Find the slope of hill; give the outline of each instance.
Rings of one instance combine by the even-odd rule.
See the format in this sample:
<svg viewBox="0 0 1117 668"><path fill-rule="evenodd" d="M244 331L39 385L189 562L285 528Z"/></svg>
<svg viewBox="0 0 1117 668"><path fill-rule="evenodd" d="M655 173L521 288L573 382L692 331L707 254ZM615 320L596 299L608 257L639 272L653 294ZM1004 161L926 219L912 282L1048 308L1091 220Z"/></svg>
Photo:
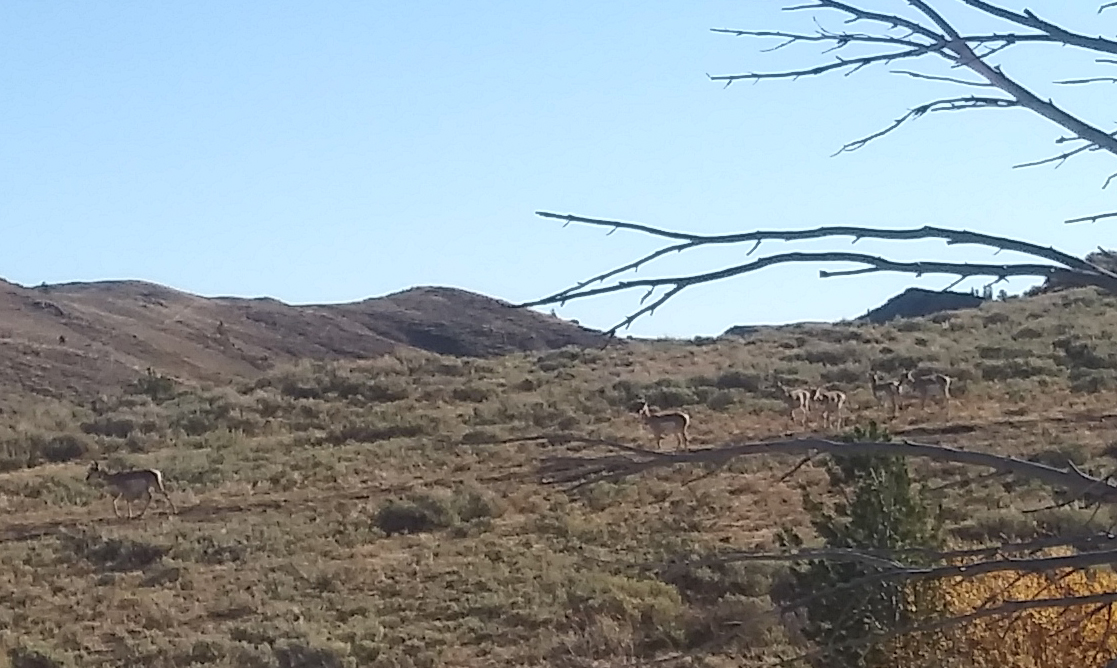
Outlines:
<svg viewBox="0 0 1117 668"><path fill-rule="evenodd" d="M458 289L423 287L349 304L291 306L275 299L207 298L140 281L106 281L39 286L31 289L0 281L0 389L16 388L41 394L64 393L86 394L121 385L149 367L169 376L207 381L254 376L278 364L300 360L359 359L382 355L402 345L444 354L485 357L527 350L543 350L570 345L601 345L602 334L554 317L514 308L504 302Z"/></svg>
<svg viewBox="0 0 1117 668"><path fill-rule="evenodd" d="M859 319L867 322L882 323L898 318L913 318L925 316L940 312L977 308L986 300L969 293L929 290L918 288L910 288L890 299L880 306L871 310Z"/></svg>
<svg viewBox="0 0 1117 668"><path fill-rule="evenodd" d="M9 647L21 666L564 666L655 665L672 667L764 665L804 650L768 598L782 576L781 566L716 559L736 549L772 549L778 527L806 528L801 491L823 492L829 479L817 457L755 456L717 466L679 465L567 492L540 485L535 473L543 457L582 457L588 452L522 437L562 431L652 448L654 440L631 411L641 401L685 410L692 418L692 447L825 431L817 416L807 428L793 428L769 378L846 390L850 423L882 422L897 436L1107 473L1117 464L1117 300L1090 290L1073 290L890 324L846 323L765 328L742 340L635 342L605 349L566 349L482 359L454 358L405 348L375 359L298 365L263 372L255 382L213 387L134 388L91 407L40 397L13 398L0 413L0 601L0 658ZM1112 515L1075 507L1053 508L1048 487L981 475L983 470L913 460L912 473L944 508L945 531L959 548L1001 539L1027 541L1054 527L1112 526ZM109 495L83 480L90 459L114 469L156 465L166 476L178 515L156 501L140 521L114 518ZM910 402L892 418L865 385L870 367L893 374L911 366L942 369L959 378L958 394L947 407ZM166 309L195 302L165 293Z"/></svg>

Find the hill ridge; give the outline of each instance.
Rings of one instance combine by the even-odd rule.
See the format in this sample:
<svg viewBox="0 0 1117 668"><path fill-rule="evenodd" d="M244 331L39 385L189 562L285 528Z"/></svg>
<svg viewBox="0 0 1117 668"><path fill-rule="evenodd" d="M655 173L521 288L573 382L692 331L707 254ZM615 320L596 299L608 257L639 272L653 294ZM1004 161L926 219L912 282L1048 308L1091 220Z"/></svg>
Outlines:
<svg viewBox="0 0 1117 668"><path fill-rule="evenodd" d="M271 297L205 297L152 282L133 279L60 283L26 287L0 278L0 392L18 389L43 394L93 394L127 382L149 367L167 375L197 381L221 382L254 376L276 365L301 360L364 359L407 347L456 356L491 357L515 352L552 349L567 346L597 346L605 342L604 334L556 317L516 307L505 301L463 289L439 286L415 286L377 297L333 304L290 304Z"/></svg>

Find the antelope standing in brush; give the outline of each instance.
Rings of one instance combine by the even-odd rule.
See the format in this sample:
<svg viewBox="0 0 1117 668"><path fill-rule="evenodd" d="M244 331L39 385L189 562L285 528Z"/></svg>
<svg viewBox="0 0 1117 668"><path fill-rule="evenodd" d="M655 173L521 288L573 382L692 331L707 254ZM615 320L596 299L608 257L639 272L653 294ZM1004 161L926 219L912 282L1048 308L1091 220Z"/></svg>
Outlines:
<svg viewBox="0 0 1117 668"><path fill-rule="evenodd" d="M178 512L165 489L161 472L156 469L131 470L115 473L109 473L103 469L94 461L87 472L86 480L102 480L114 495L113 508L115 516L121 517L117 502L123 497L126 501L128 513L127 518L132 519L132 502L145 497L146 502L137 517L143 516L152 500L152 490L157 491L167 502L174 514Z"/></svg>
<svg viewBox="0 0 1117 668"><path fill-rule="evenodd" d="M825 428L835 424L837 429L841 428L843 420L843 412L846 402L846 397L845 393L839 390L832 390L821 388L817 388L814 393L813 399L820 407L822 413L824 429Z"/></svg>
<svg viewBox="0 0 1117 668"><path fill-rule="evenodd" d="M870 373L870 386L874 397L882 406L886 401L890 407L890 414L895 415L898 410L899 402L902 389L902 380L887 380L880 378L875 371Z"/></svg>
<svg viewBox="0 0 1117 668"><path fill-rule="evenodd" d="M946 407L950 398L950 392L953 379L949 376L935 372L923 372L917 375L910 369L905 375L902 382L902 388L910 387L921 399L921 409L925 409L928 396L941 396L941 404Z"/></svg>
<svg viewBox="0 0 1117 668"><path fill-rule="evenodd" d="M637 414L648 428L652 431L656 438L656 448L660 447L663 437L670 434L676 435L677 446L689 447L689 437L688 430L690 423L689 415L680 411L674 411L652 412L645 400Z"/></svg>
<svg viewBox="0 0 1117 668"><path fill-rule="evenodd" d="M784 402L788 409L788 416L793 426L795 423L795 412L799 411L803 425L805 426L809 417L811 406L812 392L808 389L794 389L786 387L780 383L775 384L780 391Z"/></svg>

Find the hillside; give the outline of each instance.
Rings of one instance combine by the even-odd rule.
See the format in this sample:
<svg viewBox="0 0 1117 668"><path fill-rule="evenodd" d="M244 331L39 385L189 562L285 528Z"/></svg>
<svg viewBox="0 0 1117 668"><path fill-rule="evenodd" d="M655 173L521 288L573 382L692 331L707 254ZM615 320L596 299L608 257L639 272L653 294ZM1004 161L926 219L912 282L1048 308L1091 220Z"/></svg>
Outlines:
<svg viewBox="0 0 1117 668"><path fill-rule="evenodd" d="M932 315L936 313L976 308L985 301L980 297L972 294L949 291L928 290L919 288L908 288L902 293L888 300L882 305L867 312L860 320L873 323L883 323L898 318L914 318Z"/></svg>
<svg viewBox="0 0 1117 668"><path fill-rule="evenodd" d="M544 350L570 345L601 345L602 335L561 319L511 307L506 302L451 288L422 287L350 304L292 306L273 299L206 298L149 283L130 281L61 284L27 288L0 281L0 390L16 389L46 395L61 393L88 395L121 386L150 367L162 374L184 379L215 382L254 377L268 369L298 360L365 359L407 346L442 354L489 357L517 351Z"/></svg>
<svg viewBox="0 0 1117 668"><path fill-rule="evenodd" d="M746 339L640 342L601 350L570 348L481 359L448 357L404 347L375 359L281 366L249 379L203 389L160 379L114 394L95 407L28 395L10 396L0 409L0 614L0 643L28 666L462 666L759 665L759 658L793 653L794 638L768 610L782 567L751 562L705 567L687 561L736 549L771 549L777 528L806 526L801 492L826 486L821 464L788 457L753 457L715 470L683 465L567 493L539 484L535 471L541 457L586 455L522 437L564 430L648 447L653 441L631 413L641 398L691 414L693 448L781 435L793 430L768 378L826 384L848 392L851 423L884 422L898 436L1109 472L1117 463L1117 300L1084 289L885 324L850 323L762 328ZM952 544L963 547L1000 539L1027 540L1056 527L1110 526L1114 518L1072 506L1025 513L1051 504L1050 489L1007 480L970 480L972 470L924 462L912 464L915 477L939 495ZM109 496L83 479L93 458L110 467L159 466L179 512L172 516L158 499L141 520L114 519ZM864 387L870 367L891 375L911 366L941 369L959 378L958 395L947 408L909 404L892 420ZM171 293L148 310L193 303Z"/></svg>

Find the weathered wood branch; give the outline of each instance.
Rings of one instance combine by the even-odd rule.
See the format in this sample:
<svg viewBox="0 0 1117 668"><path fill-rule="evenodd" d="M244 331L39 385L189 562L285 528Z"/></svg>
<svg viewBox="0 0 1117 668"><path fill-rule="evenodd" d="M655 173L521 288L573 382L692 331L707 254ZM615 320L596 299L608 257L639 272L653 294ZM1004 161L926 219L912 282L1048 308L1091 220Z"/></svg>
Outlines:
<svg viewBox="0 0 1117 668"><path fill-rule="evenodd" d="M851 226L825 226L801 230L760 230L722 235L706 235L672 231L643 224L542 211L536 211L537 216L575 223L635 231L667 239L689 243L668 250L682 250L704 244L731 244L773 240L780 241L798 241L837 237L853 237L855 242L861 239L872 239L905 241L935 239L943 240L949 245L977 245L1005 251L1011 251L1051 261L1071 269L1096 272L1099 268L1083 259L1047 246L984 233L930 226L902 229L885 229ZM1110 274L1117 279L1117 274Z"/></svg>
<svg viewBox="0 0 1117 668"><path fill-rule="evenodd" d="M793 10L834 10L850 16L852 21L865 21L908 30L909 34L901 36L884 32L879 34L821 31L812 35L781 31L714 29L716 32L761 38L777 37L785 40L777 49L799 42L826 42L838 49L854 43L882 45L896 47L895 51L865 55L793 70L710 76L711 80L731 83L738 80L793 79L847 69L854 71L871 64L936 55L949 61L952 67L964 67L976 73L991 85L1007 93L1016 104L1003 106L1021 106L1053 122L1100 149L1117 155L1117 138L1081 118L1042 98L986 60L991 55L1012 45L1026 43L1052 43L1072 46L1100 53L1117 53L1117 41L1084 35L1039 18L1029 10L1019 13L996 6L982 0L959 0L965 4L991 17L1036 30L1039 34L965 35L938 11L922 0L907 0L909 4L929 20L929 25L893 14L873 12L845 3L822 0L816 3L786 8ZM973 50L975 45L987 45L1001 44L980 55ZM889 128L869 138L880 136L896 128L906 117ZM988 105L974 105L967 108L987 108Z"/></svg>
<svg viewBox="0 0 1117 668"><path fill-rule="evenodd" d="M771 255L754 261L706 273L678 276L620 281L614 284L596 288L570 289L543 299L516 305L521 308L557 303L639 288L649 290L641 302L646 301L658 287L668 287L667 291L653 302L643 306L606 332L612 336L645 315L652 314L655 310L688 287L719 281L780 264L822 262L851 262L869 265L852 271L819 271L820 278L879 272L896 272L916 275L943 274L967 277L990 277L998 281L1011 277L1038 277L1069 281L1079 280L1080 273L1056 266L1034 263L1002 264L957 263L929 261L901 262L867 254L836 252L795 252ZM1112 280L1113 291L1117 291L1117 280ZM1092 276L1093 280L1103 281Z"/></svg>
<svg viewBox="0 0 1117 668"><path fill-rule="evenodd" d="M916 119L929 113L975 109L999 109L1020 106L1018 102L1012 99L969 96L937 100L918 106L910 110L887 127L872 134L844 145L835 155L839 153L853 151L862 148L872 141L896 130L907 121Z"/></svg>
<svg viewBox="0 0 1117 668"><path fill-rule="evenodd" d="M877 455L919 458L986 468L1042 482L1052 487L1066 490L1072 494L1098 502L1117 503L1117 485L1109 480L1088 475L1072 464L1065 470L1018 458L956 448L950 446L909 442L841 442L818 438L801 438L747 443L734 443L707 449L668 453L648 451L625 445L626 455L612 455L601 457L544 457L536 470L542 483L578 487L598 481L616 481L651 470L681 464L721 464L736 457L779 454L800 456L818 452L834 455Z"/></svg>
<svg viewBox="0 0 1117 668"><path fill-rule="evenodd" d="M641 304L659 288L667 288L666 292L634 312L607 332L612 335L655 310L688 287L718 281L786 263L833 262L850 262L867 266L852 270L819 272L822 278L887 271L920 275L938 273L963 277L989 277L999 281L1011 277L1025 276L1059 280L1063 285L1093 285L1117 294L1117 273L1088 261L1049 247L982 233L933 227L893 230L843 226L822 227L805 230L762 230L726 235L703 235L675 232L640 224L539 211L538 216L597 226L635 231L678 242L655 251L622 266L595 276L543 298L519 304L518 307L536 307L634 289L648 290ZM687 275L617 281L597 287L590 287L669 254L709 245L753 243L746 255L750 255L767 240L794 241L849 236L856 241L865 238L885 240L903 240L942 239L948 244L969 244L1016 252L1049 261L1053 264L1024 263L992 264L927 261L900 262L869 254L845 252L795 252L771 255L715 271Z"/></svg>
<svg viewBox="0 0 1117 668"><path fill-rule="evenodd" d="M1092 37L1071 31L1039 18L1031 11L1026 9L1019 13L996 6L982 0L959 0L967 5L991 15L1044 33L1060 43L1093 51L1117 54L1117 41L1107 39L1100 37ZM1098 11L1105 9L1107 5L1102 5Z"/></svg>

